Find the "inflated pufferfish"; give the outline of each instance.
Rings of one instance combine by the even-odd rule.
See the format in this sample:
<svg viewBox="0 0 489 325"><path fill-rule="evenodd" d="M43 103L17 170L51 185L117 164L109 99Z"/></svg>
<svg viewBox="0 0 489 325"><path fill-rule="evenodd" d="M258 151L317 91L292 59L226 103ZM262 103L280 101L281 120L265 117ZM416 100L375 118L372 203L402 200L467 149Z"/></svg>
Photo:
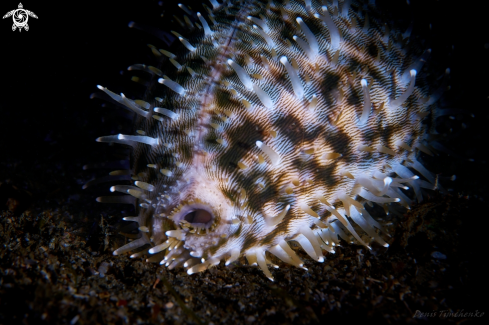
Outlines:
<svg viewBox="0 0 489 325"><path fill-rule="evenodd" d="M117 249L115 255L136 251L132 256L152 255L149 259L172 268L183 266L189 274L200 272L223 261L228 265L244 255L250 265L258 265L269 279L274 280L269 268L275 258L304 269L303 262L288 244L293 240L313 259L322 263L325 251L333 254L340 238L369 247L372 241L389 246L379 234L384 228L364 207L374 203L383 207L386 212L398 205L409 208L413 199L422 200L422 188L434 189L439 185L434 176L417 159L419 151L429 152L430 130L422 121L435 107L441 91L429 93L421 69L429 54L429 49L412 54L405 49L409 32L403 33L386 24L375 9L374 2L352 1L226 1L221 4L211 0L213 9L206 7L207 14L194 13L184 6L186 23L194 32L187 35L172 32L180 42L178 53L150 48L159 59L159 67L137 64L128 69L147 71L149 87L144 99L133 100L98 86L115 101L136 113L136 133L100 137L96 141L118 143L133 146L132 170L112 172L113 177L130 174L135 185L115 185L110 190L127 194L119 197L98 197L99 202L138 203L139 216L123 218L138 223L141 237Z"/></svg>

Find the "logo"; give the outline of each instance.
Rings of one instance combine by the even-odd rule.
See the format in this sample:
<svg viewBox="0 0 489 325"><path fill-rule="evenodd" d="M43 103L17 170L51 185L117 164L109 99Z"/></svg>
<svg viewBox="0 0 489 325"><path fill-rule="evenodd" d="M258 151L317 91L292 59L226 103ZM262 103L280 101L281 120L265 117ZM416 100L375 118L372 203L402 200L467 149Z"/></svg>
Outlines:
<svg viewBox="0 0 489 325"><path fill-rule="evenodd" d="M12 26L12 31L16 31L17 27L20 33L23 27L27 32L29 29L29 27L27 23L28 21L28 17L30 16L37 19L38 17L32 12L28 10L23 9L23 5L19 2L18 8L9 12L3 16L3 19L7 18L11 16L13 17L13 21L14 23Z"/></svg>

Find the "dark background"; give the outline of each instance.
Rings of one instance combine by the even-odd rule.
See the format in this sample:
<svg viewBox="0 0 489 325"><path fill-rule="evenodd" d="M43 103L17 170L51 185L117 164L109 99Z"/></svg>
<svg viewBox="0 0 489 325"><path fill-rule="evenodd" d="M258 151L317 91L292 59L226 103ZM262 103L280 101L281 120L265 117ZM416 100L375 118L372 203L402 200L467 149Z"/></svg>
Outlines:
<svg viewBox="0 0 489 325"><path fill-rule="evenodd" d="M94 142L97 137L130 130L131 122L118 114L120 109L102 106L103 101L89 98L91 94L98 91L95 85L102 84L117 93L140 97L141 88L135 87L126 68L135 63L153 64L153 57L146 44L150 43L159 48L169 48L163 41L142 31L127 26L132 21L168 31L175 28L175 23L171 21L173 13L183 14L176 2L140 1L127 2L115 1L87 1L70 3L59 1L23 1L24 8L34 12L39 18L29 18L30 31L12 32L12 18L0 20L0 54L2 66L0 77L0 183L9 183L31 194L30 204L51 207L66 205L73 215L80 210L96 215L122 212L104 205L93 204L97 190L81 191L82 185L100 172L91 170L83 171L82 165L110 160L106 145ZM397 23L405 29L414 20L413 34L425 39L432 52L429 62L435 74L442 75L446 67L451 69L450 86L443 103L447 107L459 108L473 113L475 118L463 113L447 124L459 129L462 122L468 127L447 145L463 158L474 158L474 162L441 154L439 159L431 161L430 169L447 177L456 172L457 180L443 184L453 192L483 199L487 199L487 165L485 159L487 148L489 77L489 41L483 8L467 2L425 0L409 1L385 1L378 1ZM483 233L479 222L487 217L487 210L475 213L465 215L474 230L466 237L476 247ZM0 16L17 7L18 1L7 0L0 3ZM476 283L479 274L473 272Z"/></svg>

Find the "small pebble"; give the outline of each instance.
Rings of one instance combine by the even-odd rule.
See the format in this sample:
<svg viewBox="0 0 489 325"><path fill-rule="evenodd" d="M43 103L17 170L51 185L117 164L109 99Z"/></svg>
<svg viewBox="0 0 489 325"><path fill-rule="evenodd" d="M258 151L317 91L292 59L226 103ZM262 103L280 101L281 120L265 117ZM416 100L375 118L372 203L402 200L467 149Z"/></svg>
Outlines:
<svg viewBox="0 0 489 325"><path fill-rule="evenodd" d="M431 256L436 259L441 259L443 260L447 258L446 255L443 254L437 251L433 251L435 252L432 252Z"/></svg>

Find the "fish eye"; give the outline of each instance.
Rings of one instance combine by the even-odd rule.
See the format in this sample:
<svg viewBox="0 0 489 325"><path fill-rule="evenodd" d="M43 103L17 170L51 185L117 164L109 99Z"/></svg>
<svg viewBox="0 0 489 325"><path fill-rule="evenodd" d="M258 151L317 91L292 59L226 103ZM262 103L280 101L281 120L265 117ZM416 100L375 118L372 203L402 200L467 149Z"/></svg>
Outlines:
<svg viewBox="0 0 489 325"><path fill-rule="evenodd" d="M213 217L211 213L205 210L201 209L197 209L186 214L184 218L183 219L192 224L200 223L201 224L206 224L213 219Z"/></svg>
<svg viewBox="0 0 489 325"><path fill-rule="evenodd" d="M180 226L184 231L188 231L193 234L199 235L207 233L214 230L218 226L220 219L219 214L208 204L201 201L184 201L172 211L170 218Z"/></svg>

